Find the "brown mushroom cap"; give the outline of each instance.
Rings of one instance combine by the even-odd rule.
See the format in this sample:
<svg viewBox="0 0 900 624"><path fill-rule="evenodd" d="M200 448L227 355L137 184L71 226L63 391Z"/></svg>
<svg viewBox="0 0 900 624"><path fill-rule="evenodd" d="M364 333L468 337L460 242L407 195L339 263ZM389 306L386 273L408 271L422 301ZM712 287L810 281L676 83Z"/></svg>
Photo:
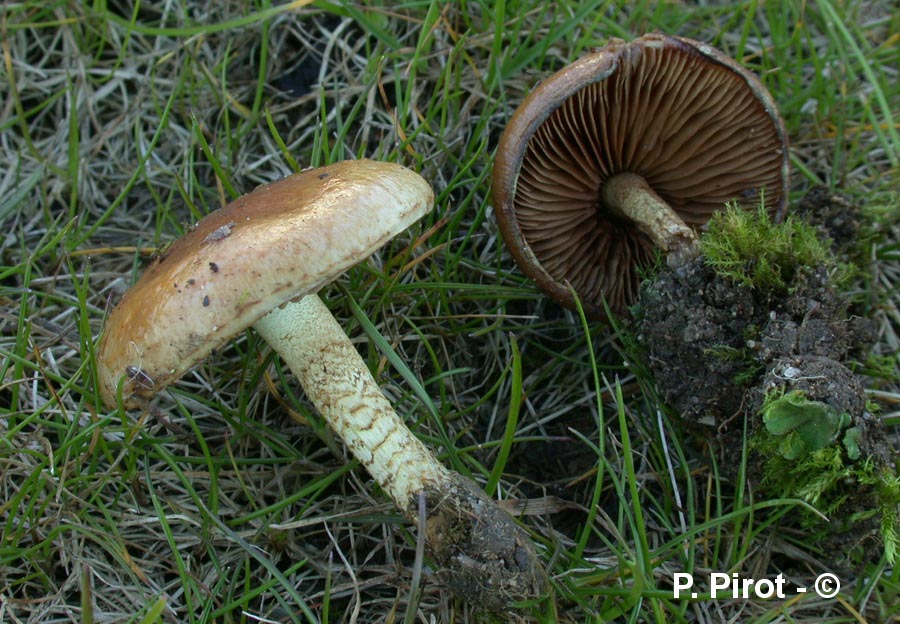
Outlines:
<svg viewBox="0 0 900 624"><path fill-rule="evenodd" d="M602 201L603 182L622 172L640 175L689 227L698 228L732 199L747 207L757 206L762 193L768 212L780 219L788 194L788 154L785 128L771 96L755 76L707 44L662 34L649 34L629 43L617 39L550 76L530 93L508 123L498 146L493 175L493 198L500 229L519 267L552 297L568 307L575 307L569 283L591 318L604 318L603 297L615 314L623 314L636 299L639 269L653 262L655 245L632 223Z"/></svg>
<svg viewBox="0 0 900 624"><path fill-rule="evenodd" d="M97 366L101 392L105 403L114 407L119 380L125 406L137 406L271 310L295 298L313 292L365 258L429 211L434 197L430 186L418 174L397 164L362 160L342 162L298 173L259 188L204 217L197 226L175 242L156 259L108 317L98 348Z"/></svg>

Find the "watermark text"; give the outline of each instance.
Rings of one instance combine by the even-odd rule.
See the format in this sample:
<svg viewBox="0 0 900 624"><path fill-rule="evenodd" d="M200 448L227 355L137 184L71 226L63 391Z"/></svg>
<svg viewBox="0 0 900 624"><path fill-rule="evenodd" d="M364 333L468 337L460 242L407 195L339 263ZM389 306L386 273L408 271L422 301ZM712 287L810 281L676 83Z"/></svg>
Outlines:
<svg viewBox="0 0 900 624"><path fill-rule="evenodd" d="M773 578L754 579L741 576L737 573L711 572L708 576L708 593L710 599L784 599L789 596L809 592L807 587L791 584L780 574ZM701 593L696 589L694 575L689 573L673 573L673 597L677 599L706 597L706 592ZM812 590L822 598L832 598L840 592L841 583L837 576L831 573L822 573L815 581Z"/></svg>

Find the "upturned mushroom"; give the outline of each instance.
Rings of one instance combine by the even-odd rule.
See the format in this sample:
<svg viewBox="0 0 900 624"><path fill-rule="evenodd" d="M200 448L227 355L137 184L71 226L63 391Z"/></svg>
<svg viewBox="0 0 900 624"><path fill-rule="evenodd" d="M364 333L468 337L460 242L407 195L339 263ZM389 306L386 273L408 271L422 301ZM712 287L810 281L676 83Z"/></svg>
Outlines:
<svg viewBox="0 0 900 624"><path fill-rule="evenodd" d="M499 142L493 173L494 208L503 237L520 268L554 299L573 308L575 290L589 316L605 319L604 298L614 314L623 314L636 299L639 269L652 263L657 247L676 265L696 254L696 231L730 200L754 209L762 199L772 217L781 218L788 193L788 156L786 132L771 95L753 74L709 45L681 37L649 33L629 43L614 39L538 84L512 116Z"/></svg>
<svg viewBox="0 0 900 624"><path fill-rule="evenodd" d="M97 369L102 396L108 406L138 407L238 333L252 326L285 361L304 389L309 400L405 516L424 533L427 547L438 564L441 581L463 598L497 611L510 602L534 596L543 588L545 576L528 535L470 480L445 468L411 432L386 399L358 352L315 292L427 213L433 205L433 190L419 175L397 164L363 160L342 162L296 174L259 188L207 216L156 259L108 317L97 351ZM425 503L424 527L420 525L420 504Z"/></svg>

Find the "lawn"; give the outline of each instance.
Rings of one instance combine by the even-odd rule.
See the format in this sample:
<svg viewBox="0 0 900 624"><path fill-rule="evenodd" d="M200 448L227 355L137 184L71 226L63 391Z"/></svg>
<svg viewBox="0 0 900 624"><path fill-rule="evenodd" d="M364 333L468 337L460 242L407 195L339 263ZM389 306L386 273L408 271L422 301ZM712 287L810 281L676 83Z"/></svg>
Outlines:
<svg viewBox="0 0 900 624"><path fill-rule="evenodd" d="M900 175L900 14L889 0L755 2L371 2L208 3L26 0L1 7L0 141L0 622L874 622L900 621L900 568L884 554L839 570L830 566L834 553L791 519L808 504L796 499L759 498L745 483L740 454L727 457L689 431L657 396L653 379L633 356L629 325L590 321L546 297L517 267L499 233L490 195L493 154L508 119L536 83L606 41L656 31L707 41L757 74L778 104L791 142L791 206L816 187L825 187L861 207L861 269L846 288L875 327L871 358L859 375L895 449L900 447ZM471 477L524 527L550 577L547 593L504 614L488 614L441 588L432 560L417 550L419 535L325 424L281 360L253 330L246 330L141 409L110 409L101 402L96 363L97 342L110 309L156 256L206 214L256 187L308 167L363 157L400 163L420 173L435 189L434 211L320 292L396 409L445 466ZM790 589L784 599L710 593L712 573L738 579L787 579ZM824 572L836 573L842 589L825 599L810 589ZM688 573L697 580L697 598L675 597L674 585Z"/></svg>

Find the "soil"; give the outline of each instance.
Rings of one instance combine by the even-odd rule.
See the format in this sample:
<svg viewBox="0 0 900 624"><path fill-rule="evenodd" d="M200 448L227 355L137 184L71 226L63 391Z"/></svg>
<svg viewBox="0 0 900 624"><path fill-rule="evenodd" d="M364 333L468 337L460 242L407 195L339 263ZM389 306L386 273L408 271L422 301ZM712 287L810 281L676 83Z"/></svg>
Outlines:
<svg viewBox="0 0 900 624"><path fill-rule="evenodd" d="M853 419L849 426L859 427L862 433L859 442L860 457L870 458L880 465L885 465L891 460L892 450L887 441L882 421L867 410L865 391L860 380L849 368L831 358L812 355L801 355L777 359L758 385L751 391L747 409L751 413L758 413L762 407L764 396L773 390L801 391L808 400L822 402L835 408L837 412L850 414Z"/></svg>
<svg viewBox="0 0 900 624"><path fill-rule="evenodd" d="M784 293L763 293L720 276L699 257L679 267L663 267L655 278L644 282L632 324L644 362L653 376L661 399L700 440L708 440L721 457L718 463L731 478L737 475L735 457L740 457L744 441L744 426L747 421L750 434L763 425L759 413L766 393L774 389L801 390L809 400L821 401L851 416L851 424L862 431L859 462L869 460L885 467L893 455L880 420L869 413L862 384L851 370L854 362L864 358L875 338L872 322L852 314L851 302L831 286L829 273L820 267L803 267ZM831 241L834 253L845 258L858 229L844 197L817 190L807 196L798 215L815 215L814 227ZM764 458L751 455L748 471L751 481L760 479ZM869 541L867 537L834 531L835 544ZM859 504L871 509L871 501L854 496L854 486L846 483L848 505ZM870 536L875 527L857 526ZM847 518L858 509L847 509Z"/></svg>
<svg viewBox="0 0 900 624"><path fill-rule="evenodd" d="M823 187L815 187L806 194L803 199L799 201L794 210L794 214L817 230L821 239L830 239L832 250L846 258L849 250L853 249L860 231L861 213L860 207L841 194L833 192Z"/></svg>
<svg viewBox="0 0 900 624"><path fill-rule="evenodd" d="M635 321L638 340L665 403L687 420L722 431L744 425L737 419L746 407L745 393L757 385L778 359L799 356L814 356L846 363L862 356L869 348L874 336L871 321L849 314L849 302L830 286L828 273L822 269L808 268L798 273L789 295L775 299L719 276L699 257L680 268L666 268L653 280L644 284Z"/></svg>
<svg viewBox="0 0 900 624"><path fill-rule="evenodd" d="M428 511L425 526L429 548L439 567L438 575L444 585L468 603L477 605L486 611L504 613L515 602L533 599L545 593L548 581L533 544L526 533L507 513L503 511L473 482L453 472L449 484L425 492L425 507Z"/></svg>

